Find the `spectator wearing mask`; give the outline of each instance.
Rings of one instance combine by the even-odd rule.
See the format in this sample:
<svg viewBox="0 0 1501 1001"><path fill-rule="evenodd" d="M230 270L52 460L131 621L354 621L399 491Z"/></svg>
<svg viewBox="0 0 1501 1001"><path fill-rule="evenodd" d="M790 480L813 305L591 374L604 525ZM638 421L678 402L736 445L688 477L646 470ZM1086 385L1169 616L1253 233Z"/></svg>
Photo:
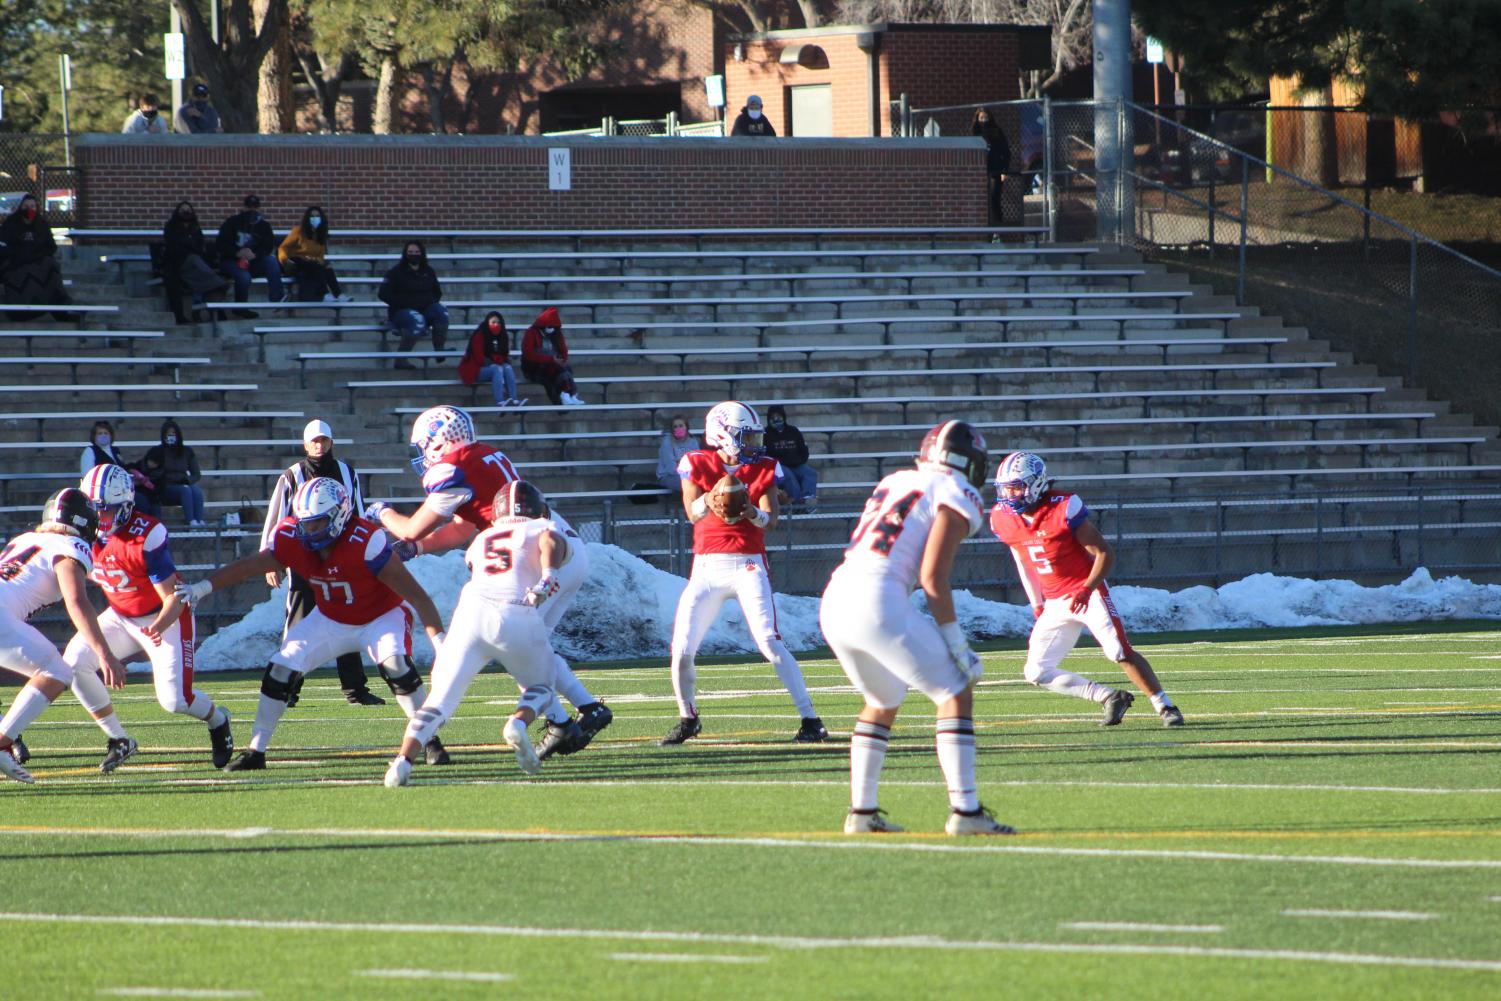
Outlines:
<svg viewBox="0 0 1501 1001"><path fill-rule="evenodd" d="M334 270L327 262L328 221L322 206L308 207L299 223L291 229L278 248L277 255L282 271L296 282L298 301L348 302L350 297L343 293Z"/></svg>
<svg viewBox="0 0 1501 1001"><path fill-rule="evenodd" d="M175 124L175 132L187 134L222 133L223 129L218 113L209 100L209 88L203 82L197 82L192 86L190 99L177 110Z"/></svg>
<svg viewBox="0 0 1501 1001"><path fill-rule="evenodd" d="M781 405L768 406L764 437L764 446L768 455L779 463L784 475L777 485L785 490L790 502L811 506L816 504L817 474L808 464L809 452L803 435L798 428L787 423L785 408Z"/></svg>
<svg viewBox="0 0 1501 1001"><path fill-rule="evenodd" d="M205 304L207 295L225 288L226 280L208 262L209 250L194 207L189 201L178 202L172 215L164 225L161 268L168 303L178 323L183 324L198 320L200 316L197 308Z"/></svg>
<svg viewBox="0 0 1501 1001"><path fill-rule="evenodd" d="M527 402L516 398L517 387L514 371L509 362L510 340L508 331L499 311L490 311L472 333L465 352L458 365L459 378L466 385L473 385L482 380L491 383L495 405L503 407L518 407Z"/></svg>
<svg viewBox="0 0 1501 1001"><path fill-rule="evenodd" d="M987 147L986 172L988 180L989 214L989 226L1005 225L1005 210L1003 202L1005 187L1005 175L1009 172L1011 156L1008 139L987 108L976 108L972 123L972 134L983 139Z"/></svg>
<svg viewBox="0 0 1501 1001"><path fill-rule="evenodd" d="M434 351L442 351L446 343L449 315L442 301L442 287L437 275L428 262L425 247L421 241L411 240L405 244L401 261L387 272L377 295L388 307L388 320L400 338L398 348L400 352L411 351L424 330L430 330ZM393 367L400 369L411 369L415 367L408 359L397 359Z"/></svg>
<svg viewBox="0 0 1501 1001"><path fill-rule="evenodd" d="M204 494L198 484L203 476L193 449L185 444L180 427L175 420L169 418L161 425L160 444L148 451L142 461L142 472L156 485L158 502L162 505L181 505L190 527L202 527L206 525L204 518L205 504Z"/></svg>
<svg viewBox="0 0 1501 1001"><path fill-rule="evenodd" d="M776 137L777 132L763 113L763 104L760 96L752 94L747 99L746 105L742 109L733 124L731 132L732 136Z"/></svg>
<svg viewBox="0 0 1501 1001"><path fill-rule="evenodd" d="M691 434L685 416L675 415L670 420L661 438L656 473L657 484L674 496L681 496L681 478L678 472L678 466L683 456L692 451L698 451L701 447L698 437Z"/></svg>
<svg viewBox="0 0 1501 1001"><path fill-rule="evenodd" d="M136 508L157 518L160 514L160 508L155 498L155 485L135 465L125 461L116 447L116 433L110 421L101 420L94 422L90 432L89 440L80 457L80 476L98 465L111 464L120 466L130 473L136 489Z"/></svg>
<svg viewBox="0 0 1501 1001"><path fill-rule="evenodd" d="M128 116L121 129L122 134L138 134L167 135L170 131L167 120L159 114L159 103L156 94L148 92L142 94L139 100L137 109Z"/></svg>
<svg viewBox="0 0 1501 1001"><path fill-rule="evenodd" d="M48 221L35 195L27 194L22 198L14 211L0 223L0 302L21 305L67 305L71 300L64 289L62 275L56 259L56 244ZM64 323L74 318L65 311L55 311L53 316Z"/></svg>
<svg viewBox="0 0 1501 1001"><path fill-rule="evenodd" d="M267 300L271 302L285 301L281 270L276 252L277 246L270 223L260 214L261 200L255 193L244 197L242 211L226 219L220 228L216 240L220 271L234 283L236 302L247 303L252 276L265 276L268 286ZM256 314L242 308L236 314L244 318L254 318Z"/></svg>
<svg viewBox="0 0 1501 1001"><path fill-rule="evenodd" d="M567 364L568 351L561 325L560 315L555 307L549 307L540 314L524 333L522 343L522 368L526 377L542 385L553 405L583 405L584 401L577 396L572 368Z"/></svg>

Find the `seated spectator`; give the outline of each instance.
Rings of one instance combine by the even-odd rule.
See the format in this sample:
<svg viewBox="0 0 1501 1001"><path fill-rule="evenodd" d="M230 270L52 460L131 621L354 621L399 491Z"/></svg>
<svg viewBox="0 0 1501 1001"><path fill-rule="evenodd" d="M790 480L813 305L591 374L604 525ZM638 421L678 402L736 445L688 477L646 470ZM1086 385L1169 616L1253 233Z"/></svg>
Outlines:
<svg viewBox="0 0 1501 1001"><path fill-rule="evenodd" d="M268 285L267 302L285 301L281 271L276 251L277 247L271 225L260 212L261 198L251 193L244 198L242 211L227 218L221 226L216 239L220 271L234 283L236 302L247 303L252 275L265 277ZM245 318L254 318L257 314L241 308L236 314Z"/></svg>
<svg viewBox="0 0 1501 1001"><path fill-rule="evenodd" d="M441 302L442 292L441 283L428 261L422 241L412 240L405 243L401 262L390 269L384 277L378 296L388 307L388 319L399 337L398 351L410 351L425 330L430 330L434 350L441 351L445 347L449 321L447 309ZM393 366L399 369L411 369L416 367L407 359L398 359Z"/></svg>
<svg viewBox="0 0 1501 1001"><path fill-rule="evenodd" d="M526 331L522 340L522 368L526 377L542 385L553 405L583 405L584 401L577 396L573 373L567 362L568 352L558 311L552 306L541 313Z"/></svg>
<svg viewBox="0 0 1501 1001"><path fill-rule="evenodd" d="M209 263L210 251L191 202L181 201L164 226L161 267L166 296L178 324L193 322L203 318L197 307L205 305L207 295L223 289L227 282Z"/></svg>
<svg viewBox="0 0 1501 1001"><path fill-rule="evenodd" d="M161 426L160 438L161 444L150 449L142 460L142 472L157 486L156 499L160 505L181 505L190 526L199 528L207 524L204 519L205 503L203 491L198 485L202 475L194 450L185 444L180 427L175 420L169 418Z"/></svg>
<svg viewBox="0 0 1501 1001"><path fill-rule="evenodd" d="M772 405L768 408L764 437L764 445L768 455L779 463L785 475L777 483L787 494L790 502L809 506L816 505L817 474L808 464L809 452L803 435L798 428L787 423L785 408L781 405Z"/></svg>
<svg viewBox="0 0 1501 1001"><path fill-rule="evenodd" d="M679 462L686 453L699 450L701 446L698 437L690 433L686 417L676 414L670 421L661 438L655 478L661 487L676 496L681 496L681 479L678 472Z"/></svg>
<svg viewBox="0 0 1501 1001"><path fill-rule="evenodd" d="M291 229L278 248L277 255L282 271L296 282L298 301L349 301L349 296L343 293L334 270L327 262L328 220L321 206L310 206L305 212L300 222Z"/></svg>
<svg viewBox="0 0 1501 1001"><path fill-rule="evenodd" d="M170 132L167 119L159 114L158 100L155 94L148 92L141 95L137 109L128 116L121 129L122 134L139 134L166 135Z"/></svg>
<svg viewBox="0 0 1501 1001"><path fill-rule="evenodd" d="M183 134L222 133L223 129L217 111L209 100L209 88L201 80L193 85L190 99L177 110L175 121L175 131Z"/></svg>
<svg viewBox="0 0 1501 1001"><path fill-rule="evenodd" d="M762 99L757 95L752 94L733 123L731 136L775 137L778 133L764 115Z"/></svg>
<svg viewBox="0 0 1501 1001"><path fill-rule="evenodd" d="M35 195L27 194L21 200L14 211L0 223L0 302L19 305L67 305L71 300L64 289L62 275L56 259L56 244L49 224ZM54 311L53 316L64 323L74 318L65 311Z"/></svg>
<svg viewBox="0 0 1501 1001"><path fill-rule="evenodd" d="M509 333L499 311L491 311L471 334L465 353L458 365L459 378L466 385L473 385L482 380L489 382L492 388L495 404L504 407L515 407L523 405L525 401L516 399L516 381L513 368L509 363Z"/></svg>
<svg viewBox="0 0 1501 1001"><path fill-rule="evenodd" d="M119 465L130 473L136 489L137 508L153 516L160 516L160 507L155 500L155 484L142 473L136 464L126 462L115 447L116 433L110 421L100 420L94 423L90 431L89 442L82 452L80 460L80 473L81 477L97 465L108 464Z"/></svg>

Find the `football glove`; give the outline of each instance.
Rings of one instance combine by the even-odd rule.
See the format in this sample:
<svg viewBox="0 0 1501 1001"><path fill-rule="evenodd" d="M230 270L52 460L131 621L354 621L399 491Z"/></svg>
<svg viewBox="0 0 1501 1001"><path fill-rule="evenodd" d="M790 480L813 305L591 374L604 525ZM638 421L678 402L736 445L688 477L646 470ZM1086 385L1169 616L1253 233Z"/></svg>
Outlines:
<svg viewBox="0 0 1501 1001"><path fill-rule="evenodd" d="M538 607L559 590L560 584L556 578L549 574L545 576L536 584L528 588L523 599L528 606Z"/></svg>
<svg viewBox="0 0 1501 1001"><path fill-rule="evenodd" d="M174 588L174 594L185 605L192 607L213 592L213 585L208 579L193 583L179 582Z"/></svg>
<svg viewBox="0 0 1501 1001"><path fill-rule="evenodd" d="M388 509L389 505L384 502L377 501L367 505L362 514L362 517L377 524L381 524L380 516L382 512Z"/></svg>
<svg viewBox="0 0 1501 1001"><path fill-rule="evenodd" d="M939 625L939 630L949 650L952 660L962 675L971 686L975 684L983 677L983 665L979 657L970 647L957 621Z"/></svg>
<svg viewBox="0 0 1501 1001"><path fill-rule="evenodd" d="M404 562L408 561L417 555L416 543L411 541L398 539L392 542L391 547L395 555Z"/></svg>

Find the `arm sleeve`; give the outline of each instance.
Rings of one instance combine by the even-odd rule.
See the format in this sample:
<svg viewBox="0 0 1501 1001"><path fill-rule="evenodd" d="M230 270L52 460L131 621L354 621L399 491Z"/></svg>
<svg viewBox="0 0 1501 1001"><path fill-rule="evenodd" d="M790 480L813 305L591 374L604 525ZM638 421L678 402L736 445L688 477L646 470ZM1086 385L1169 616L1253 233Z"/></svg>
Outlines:
<svg viewBox="0 0 1501 1001"><path fill-rule="evenodd" d="M1080 497L1076 495L1071 495L1068 501L1065 513L1068 526L1071 530L1076 529L1084 521L1088 519L1090 513Z"/></svg>
<svg viewBox="0 0 1501 1001"><path fill-rule="evenodd" d="M261 535L260 546L261 550L270 550L276 526L286 514L287 499L290 493L290 477L284 472L277 480L269 499L267 513Z"/></svg>
<svg viewBox="0 0 1501 1001"><path fill-rule="evenodd" d="M284 266L294 256L298 241L298 227L294 227L281 242L277 250L277 256L280 263Z"/></svg>
<svg viewBox="0 0 1501 1001"><path fill-rule="evenodd" d="M201 468L196 457L196 453L192 448L187 448L188 456L187 482L189 485L194 484L200 481L202 477Z"/></svg>
<svg viewBox="0 0 1501 1001"><path fill-rule="evenodd" d="M676 459L671 440L668 436L664 435L660 444L656 473L658 479L673 475L676 465Z"/></svg>
<svg viewBox="0 0 1501 1001"><path fill-rule="evenodd" d="M379 299L390 307L392 299L392 272L388 271L384 277L377 293Z"/></svg>
<svg viewBox="0 0 1501 1001"><path fill-rule="evenodd" d="M352 466L339 460L347 471L351 488L351 494L354 510L357 513L364 511L365 505L358 471Z"/></svg>
<svg viewBox="0 0 1501 1001"><path fill-rule="evenodd" d="M171 556L168 544L168 534L164 525L157 523L148 534L143 544L143 558L149 580L153 583L161 583L171 578L177 572Z"/></svg>
<svg viewBox="0 0 1501 1001"><path fill-rule="evenodd" d="M382 530L376 530L371 536L366 546L364 558L367 567L372 575L378 576L393 556L393 552L387 534Z"/></svg>
<svg viewBox="0 0 1501 1001"><path fill-rule="evenodd" d="M794 435L795 445L793 465L798 466L806 464L809 458L809 450L804 437L800 430L794 430Z"/></svg>

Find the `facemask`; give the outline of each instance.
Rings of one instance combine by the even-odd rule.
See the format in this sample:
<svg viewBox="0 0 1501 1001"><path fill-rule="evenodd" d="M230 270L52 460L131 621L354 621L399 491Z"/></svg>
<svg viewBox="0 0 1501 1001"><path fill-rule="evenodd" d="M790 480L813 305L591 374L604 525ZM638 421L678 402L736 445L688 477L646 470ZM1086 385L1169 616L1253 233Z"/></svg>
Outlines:
<svg viewBox="0 0 1501 1001"><path fill-rule="evenodd" d="M421 256L416 254L409 254L405 256L407 264L414 267L420 265L421 260Z"/></svg>
<svg viewBox="0 0 1501 1001"><path fill-rule="evenodd" d="M493 332L498 333L501 329L501 324L499 320L491 319L488 323L488 329Z"/></svg>
<svg viewBox="0 0 1501 1001"><path fill-rule="evenodd" d="M95 436L95 443L102 448L106 448L112 443L112 437L109 433L101 432Z"/></svg>
<svg viewBox="0 0 1501 1001"><path fill-rule="evenodd" d="M158 109L144 109L142 113L146 119L154 119L158 114Z"/></svg>
<svg viewBox="0 0 1501 1001"><path fill-rule="evenodd" d="M165 436L164 441L167 446L176 446L178 443L178 436L170 433Z"/></svg>
<svg viewBox="0 0 1501 1001"><path fill-rule="evenodd" d="M686 428L673 428L672 433L673 438L677 440L684 440L687 436L688 432Z"/></svg>
<svg viewBox="0 0 1501 1001"><path fill-rule="evenodd" d="M753 119L759 120L762 116L762 111L758 109L748 109L748 115Z"/></svg>
<svg viewBox="0 0 1501 1001"><path fill-rule="evenodd" d="M22 210L22 214L25 219L29 221L34 220L38 214L38 209L33 206L29 206Z"/></svg>
<svg viewBox="0 0 1501 1001"><path fill-rule="evenodd" d="M311 229L315 230L320 227L322 221L320 216L310 216L308 220L308 224Z"/></svg>
<svg viewBox="0 0 1501 1001"><path fill-rule="evenodd" d="M771 428L778 430L782 429L785 425L785 420L779 418L771 419L768 423Z"/></svg>

